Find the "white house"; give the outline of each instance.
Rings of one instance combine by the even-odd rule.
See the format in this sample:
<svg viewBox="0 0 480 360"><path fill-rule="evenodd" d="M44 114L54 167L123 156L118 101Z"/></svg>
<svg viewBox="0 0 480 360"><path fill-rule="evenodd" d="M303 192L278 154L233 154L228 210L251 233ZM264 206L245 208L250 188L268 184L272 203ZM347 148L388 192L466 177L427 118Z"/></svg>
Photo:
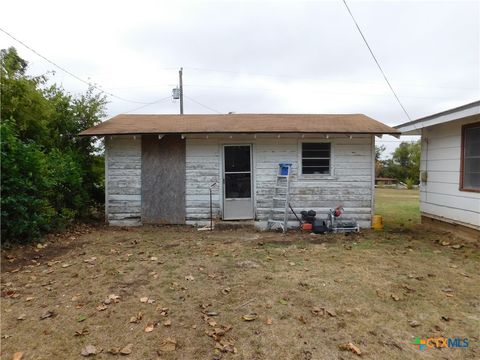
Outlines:
<svg viewBox="0 0 480 360"><path fill-rule="evenodd" d="M405 135L421 135L422 150L421 154L420 179L420 206L422 218L422 222L435 222L439 224L446 223L455 225L456 230L472 230L467 232L480 240L480 100L472 103L400 125L395 127Z"/></svg>
<svg viewBox="0 0 480 360"><path fill-rule="evenodd" d="M110 225L134 225L144 223L162 223L203 225L210 220L209 188L213 188L213 211L215 218L225 220L251 219L261 226L265 225L272 206L278 164L282 162L292 163L291 190L290 201L295 210L314 209L323 217L330 208L342 204L349 218L355 218L362 227L370 227L374 206L375 136L385 134L399 135L399 131L363 115L271 115L239 114L217 115L126 115L117 116L81 133L82 136L97 136L105 138L106 204L106 218Z"/></svg>

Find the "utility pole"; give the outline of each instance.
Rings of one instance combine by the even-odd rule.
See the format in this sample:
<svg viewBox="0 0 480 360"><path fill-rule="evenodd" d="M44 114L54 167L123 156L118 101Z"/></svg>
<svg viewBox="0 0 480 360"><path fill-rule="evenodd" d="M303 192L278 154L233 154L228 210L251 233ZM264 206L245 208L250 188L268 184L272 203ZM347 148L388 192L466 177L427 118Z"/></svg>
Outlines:
<svg viewBox="0 0 480 360"><path fill-rule="evenodd" d="M183 81L182 77L183 73L183 67L181 67L179 71L179 79L180 97L180 114L183 114Z"/></svg>

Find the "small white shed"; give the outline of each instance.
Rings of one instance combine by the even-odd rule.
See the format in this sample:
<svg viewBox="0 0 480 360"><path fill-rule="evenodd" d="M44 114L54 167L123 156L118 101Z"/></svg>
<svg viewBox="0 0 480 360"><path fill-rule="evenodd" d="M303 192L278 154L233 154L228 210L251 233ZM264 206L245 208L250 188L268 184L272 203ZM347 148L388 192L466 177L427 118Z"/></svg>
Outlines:
<svg viewBox="0 0 480 360"><path fill-rule="evenodd" d="M472 103L406 123L395 127L405 135L421 135L421 142L422 146L420 172L420 206L422 218L422 222L433 222L438 221L454 225L457 230L474 230L469 232L480 240L480 100Z"/></svg>
<svg viewBox="0 0 480 360"><path fill-rule="evenodd" d="M278 164L283 162L292 163L290 202L296 210L311 209L318 211L319 217L325 216L329 209L341 204L348 216L357 219L361 227L370 227L374 206L375 136L385 134L399 135L398 131L364 115L316 115L229 114L225 115L119 115L79 134L83 136L99 136L105 138L106 205L106 218L110 225L135 225L145 223L162 223L203 225L209 222L210 214L209 189L213 183L213 211L215 219L230 220L255 220L257 225L265 227L272 204Z"/></svg>

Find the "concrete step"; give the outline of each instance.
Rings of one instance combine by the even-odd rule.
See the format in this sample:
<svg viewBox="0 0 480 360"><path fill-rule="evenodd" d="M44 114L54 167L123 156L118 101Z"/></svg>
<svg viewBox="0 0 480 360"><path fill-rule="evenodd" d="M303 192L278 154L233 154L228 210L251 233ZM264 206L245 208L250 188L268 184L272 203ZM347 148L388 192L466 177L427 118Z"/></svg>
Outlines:
<svg viewBox="0 0 480 360"><path fill-rule="evenodd" d="M255 221L253 220L215 220L214 225L215 229L221 230L240 229L254 229L255 227Z"/></svg>

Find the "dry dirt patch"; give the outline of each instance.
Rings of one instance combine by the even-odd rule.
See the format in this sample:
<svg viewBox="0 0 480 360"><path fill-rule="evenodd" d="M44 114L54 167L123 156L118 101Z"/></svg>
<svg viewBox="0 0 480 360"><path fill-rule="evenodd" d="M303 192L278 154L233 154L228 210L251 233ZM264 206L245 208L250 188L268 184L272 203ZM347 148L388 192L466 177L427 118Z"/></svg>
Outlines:
<svg viewBox="0 0 480 360"><path fill-rule="evenodd" d="M315 236L297 233L283 234L247 230L203 232L184 227L146 227L126 230L100 227L75 236L48 240L46 248L33 247L2 252L2 295L1 302L2 358L10 359L15 352L24 352L24 359L58 359L83 358L82 354L101 359L121 357L132 359L352 359L361 357L375 359L438 358L455 359L479 357L478 338L480 301L479 250L470 244L454 250L455 242L440 233L425 232L419 227L400 232L366 232L353 236ZM427 349L420 353L411 343L415 336L424 337L440 336L469 338L469 349Z"/></svg>

